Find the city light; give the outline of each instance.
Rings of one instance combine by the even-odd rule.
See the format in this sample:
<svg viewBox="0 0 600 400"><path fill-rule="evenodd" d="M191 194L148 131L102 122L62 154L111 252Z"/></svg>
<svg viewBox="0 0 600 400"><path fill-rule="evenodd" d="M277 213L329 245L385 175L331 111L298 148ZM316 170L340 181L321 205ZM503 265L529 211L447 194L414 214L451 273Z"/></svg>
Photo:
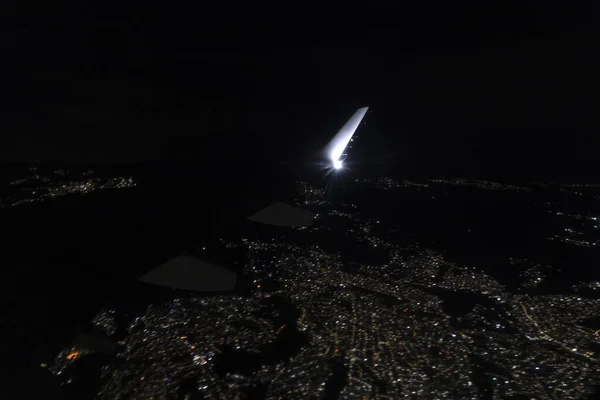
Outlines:
<svg viewBox="0 0 600 400"><path fill-rule="evenodd" d="M102 190L109 189L122 189L133 188L137 185L132 177L119 177L101 178L92 176L95 171L89 171L79 174L71 174L74 176L80 175L79 179L75 180L66 179L66 172L63 170L56 170L53 175L48 175L44 176L37 174L12 181L8 184L14 188L11 196L0 197L0 205L15 207L24 204L41 202L54 199L60 197L75 194L88 194Z"/></svg>
<svg viewBox="0 0 600 400"><path fill-rule="evenodd" d="M187 296L153 304L121 327L118 310L102 310L92 321L95 328L120 344L117 362L104 365L104 378L98 397L110 399L134 392L141 398L176 397L185 390L213 398L239 398L251 387L264 384L265 399L324 397L333 374L332 363L343 364L346 381L339 398L421 398L424 393L433 398L476 398L488 390L493 398L546 398L550 387L558 398L588 398L600 381L598 347L600 331L595 323L600 300L583 294L600 288L600 281L584 281L571 287L576 294L544 294L533 290L551 278L552 267L533 259L511 258L507 261L516 272L517 291L496 279L492 273L459 263L441 252L418 244L396 243L384 234L393 226L384 218L367 214L361 206L350 202L341 204L328 200L325 189L314 187L309 182L298 182L294 205L309 208L319 216L313 225L291 228L295 231L265 238L251 234L219 240L226 252L244 253L244 265L240 273L254 284L248 293L194 297ZM439 188L475 187L479 190L527 193L526 188L486 181L448 180L433 179L423 182L401 181L385 176L374 180L356 179L358 190L371 186L391 196L401 191L421 192L426 197ZM342 237L358 246L386 254L380 262L349 261L338 251L324 248L317 237ZM70 367L93 352L89 349L70 346L58 354L50 372L68 383ZM253 374L219 373L217 368L232 359L232 355L253 367ZM449 302L463 298L473 302L466 313L447 306ZM584 229L562 228L557 234L583 238ZM190 376L194 376L194 387L187 389ZM332 160L332 168L343 165L340 160ZM270 356L286 361L269 363Z"/></svg>

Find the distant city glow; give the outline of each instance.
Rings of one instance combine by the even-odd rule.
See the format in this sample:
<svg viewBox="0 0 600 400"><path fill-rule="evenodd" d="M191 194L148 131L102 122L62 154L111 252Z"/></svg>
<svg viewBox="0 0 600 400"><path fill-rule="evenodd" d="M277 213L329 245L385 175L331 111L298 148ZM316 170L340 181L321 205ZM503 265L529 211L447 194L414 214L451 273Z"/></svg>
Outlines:
<svg viewBox="0 0 600 400"><path fill-rule="evenodd" d="M70 180L66 178L68 172L62 169L58 169L52 174L46 173L43 175L38 174L28 175L13 181L9 182L9 186L13 187L13 195L9 197L0 197L0 208L18 206L27 203L31 203L40 202L71 194L87 194L106 189L123 189L136 187L136 183L132 177L120 177L102 178L95 176L95 172L92 169L82 173L71 172L70 176L76 178L76 180Z"/></svg>

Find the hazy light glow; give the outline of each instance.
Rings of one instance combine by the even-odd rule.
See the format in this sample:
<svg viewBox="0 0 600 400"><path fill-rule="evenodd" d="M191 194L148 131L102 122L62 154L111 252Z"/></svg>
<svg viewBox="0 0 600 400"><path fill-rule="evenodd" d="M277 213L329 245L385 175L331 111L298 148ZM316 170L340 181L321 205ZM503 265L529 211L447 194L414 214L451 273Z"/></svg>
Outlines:
<svg viewBox="0 0 600 400"><path fill-rule="evenodd" d="M369 107L365 107L358 109L346 123L334 137L328 146L329 152L329 156L334 168L338 169L342 167L342 163L341 158L345 149L355 132L367 111Z"/></svg>

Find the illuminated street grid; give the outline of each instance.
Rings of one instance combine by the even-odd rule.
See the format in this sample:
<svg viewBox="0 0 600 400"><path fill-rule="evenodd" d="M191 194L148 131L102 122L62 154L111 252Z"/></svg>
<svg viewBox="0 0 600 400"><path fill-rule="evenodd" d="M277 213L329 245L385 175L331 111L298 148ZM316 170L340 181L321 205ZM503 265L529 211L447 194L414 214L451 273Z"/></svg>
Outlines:
<svg viewBox="0 0 600 400"><path fill-rule="evenodd" d="M581 291L579 290L587 289L595 291L600 291L600 282L596 281L592 282L583 282L572 286L572 289L576 291Z"/></svg>
<svg viewBox="0 0 600 400"><path fill-rule="evenodd" d="M577 214L572 214L559 211L552 210L548 210L548 213L558 216L562 216L570 218L577 220L583 220L598 221L599 219L598 217L594 216L584 216Z"/></svg>
<svg viewBox="0 0 600 400"><path fill-rule="evenodd" d="M547 272L550 267L546 266L536 263L532 263L525 259L515 259L511 258L509 261L511 265L516 265L522 267L519 273L519 277L522 281L521 286L525 288L533 288L537 287L544 282L547 276Z"/></svg>
<svg viewBox="0 0 600 400"><path fill-rule="evenodd" d="M206 299L178 299L158 307L149 307L145 315L134 322L130 328L130 333L120 355L126 360L126 364L114 371L107 367L105 371L108 378L98 397L102 398L117 399L130 397L143 399L156 398L171 398L183 381L192 377L197 378L199 387L203 392L221 395L231 392L231 387L237 387L242 384L237 376L218 378L213 368L214 360L221 346L230 346L237 350L248 352L258 352L259 347L274 340L277 334L269 320L256 316L261 310L261 303L253 298L230 297L218 297ZM258 375L271 376L273 372L272 368L259 371Z"/></svg>
<svg viewBox="0 0 600 400"><path fill-rule="evenodd" d="M568 205L555 202L547 202L546 205L548 208L547 212L556 218L559 222L568 224L569 228L564 228L559 232L546 238L547 240L560 242L584 248L594 248L599 245L599 241L595 239L594 235L586 234L586 232L595 232L591 229L600 229L599 218L596 214L583 215L568 211ZM568 192L571 195L584 196L579 192Z"/></svg>
<svg viewBox="0 0 600 400"><path fill-rule="evenodd" d="M92 325L103 332L109 337L115 334L117 328L117 324L115 320L115 311L106 309L100 312L94 317L92 321Z"/></svg>
<svg viewBox="0 0 600 400"><path fill-rule="evenodd" d="M578 232L571 229L565 229L564 234L560 235L557 234L549 237L546 239L553 241L557 241L581 247L586 247L590 248L598 246L598 242L594 240L587 240L580 237L584 234L582 232Z"/></svg>
<svg viewBox="0 0 600 400"><path fill-rule="evenodd" d="M491 181L479 180L470 180L458 178L459 179L431 179L430 181L434 183L441 184L457 186L468 186L478 188L480 189L506 191L504 190L515 191L522 191L529 192L533 190L530 187L513 185L500 183Z"/></svg>
<svg viewBox="0 0 600 400"><path fill-rule="evenodd" d="M380 177L375 181L375 186L381 189L390 190L390 189L407 188L425 189L430 188L430 184L426 183L418 183L406 180L402 181L398 181L389 177Z"/></svg>
<svg viewBox="0 0 600 400"><path fill-rule="evenodd" d="M479 398L484 395L497 399L520 395L530 398L585 398L600 382L600 331L586 326L586 320L600 315L600 300L570 295L524 295L509 291L485 272L451 262L435 251L416 246L400 247L372 233L380 221L360 217L352 206L333 210L318 209L322 217L315 226L297 233L303 235L320 235L336 228L327 225L328 218L339 217L353 218L352 228L330 233L350 237L386 252L389 258L383 265L349 264L337 253L327 252L317 245L299 245L277 236L267 242L248 238L225 242L228 248L242 247L249 251L249 261L244 272L254 284L252 295L181 299L151 307L133 323L116 362L104 367L105 382L98 397L105 399L142 398L164 399L177 398L183 382L192 378L197 390L206 398L239 398L250 388L265 385L267 399L315 398L325 393L334 374L334 362L342 363L344 367L340 398L394 399L399 398ZM269 305L273 298L281 298L292 303L298 311L297 330L307 339L298 352L281 360L265 358L254 369L218 374L218 359L225 346L240 354L259 356L291 328L271 322L276 316ZM536 286L544 277L545 267L514 259L512 263L527 264L524 287ZM447 310L444 302L465 297L474 305L462 313ZM319 204L317 193L305 184L303 190L312 205ZM78 349L70 349L58 355L57 366L62 364ZM597 288L598 282L580 283L580 287Z"/></svg>
<svg viewBox="0 0 600 400"><path fill-rule="evenodd" d="M482 190L530 192L534 189L528 186L519 186L483 180L471 180L459 178L455 179L443 179L437 178L433 179L429 179L424 182L417 182L406 180L401 181L388 177L380 177L373 182L377 188L388 190L396 190L402 188L410 188L419 191L453 186L456 187L470 187ZM371 183L367 178L355 181L362 183Z"/></svg>
<svg viewBox="0 0 600 400"><path fill-rule="evenodd" d="M73 364L84 356L88 354L92 354L94 352L92 350L79 348L76 346L71 346L64 349L60 352L56 358L55 363L51 365L49 369L54 375L59 376L64 372L66 368ZM66 384L71 383L71 377L67 377L62 384ZM43 367L47 366L44 363L42 366Z"/></svg>
<svg viewBox="0 0 600 400"><path fill-rule="evenodd" d="M299 196L295 201L296 204L300 206L321 205L325 204L324 197L325 192L323 189L319 189L312 186L306 182L301 181L297 184L298 186Z"/></svg>

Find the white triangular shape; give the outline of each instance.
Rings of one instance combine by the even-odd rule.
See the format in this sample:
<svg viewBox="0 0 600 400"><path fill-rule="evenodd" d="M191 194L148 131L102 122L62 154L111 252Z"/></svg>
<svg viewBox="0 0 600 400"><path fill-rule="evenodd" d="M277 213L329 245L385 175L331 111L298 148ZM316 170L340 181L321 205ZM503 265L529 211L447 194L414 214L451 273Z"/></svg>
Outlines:
<svg viewBox="0 0 600 400"><path fill-rule="evenodd" d="M315 214L311 211L296 207L280 202L275 202L269 206L246 218L252 221L270 225L294 227L306 227L313 226Z"/></svg>
<svg viewBox="0 0 600 400"><path fill-rule="evenodd" d="M200 291L224 291L231 290L235 287L236 279L236 273L226 268L200 260L194 257L181 255L170 260L139 278L142 282L178 289Z"/></svg>

